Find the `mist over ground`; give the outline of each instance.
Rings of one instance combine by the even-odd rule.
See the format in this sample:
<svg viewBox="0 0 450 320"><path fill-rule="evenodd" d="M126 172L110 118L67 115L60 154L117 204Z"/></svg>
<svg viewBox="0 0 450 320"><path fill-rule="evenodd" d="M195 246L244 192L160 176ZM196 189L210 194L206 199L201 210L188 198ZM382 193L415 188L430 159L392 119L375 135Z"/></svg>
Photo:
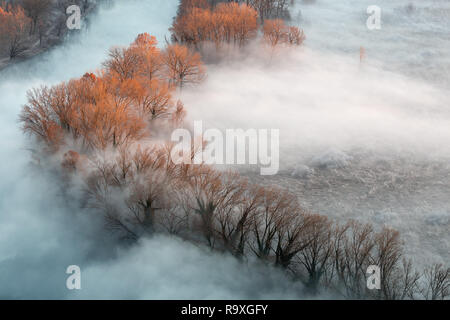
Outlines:
<svg viewBox="0 0 450 320"><path fill-rule="evenodd" d="M263 178L252 173L247 174L257 182L278 184L297 192L303 204L312 211L338 218L354 218L395 227L402 232L409 256L420 262L427 260L449 262L450 234L450 176L449 75L450 44L446 35L450 29L449 1L377 1L382 10L382 30L370 32L365 26L366 10L371 1L318 1L301 1L292 9L293 23L299 21L308 37L304 47L271 64L258 52L239 62L228 62L208 67L208 80L198 88L184 90L181 95L188 111L189 120L203 120L210 128L281 128L281 170L277 176ZM102 219L64 199L50 172L42 174L33 170L29 143L20 130L17 119L28 89L44 84L55 84L97 69L111 46L129 44L140 32L150 32L163 44L178 4L177 0L127 0L103 7L86 30L67 39L64 45L28 61L14 65L0 73L1 141L2 158L0 190L0 298L160 298L202 299L289 298L303 297L302 290L275 270L242 264L228 256L210 252L180 240L163 236L144 240L131 248L116 246L113 237L104 231ZM82 269L82 291L70 292L65 288L66 268L74 263ZM359 46L366 47L367 57L362 65L359 61Z"/></svg>
<svg viewBox="0 0 450 320"><path fill-rule="evenodd" d="M18 115L26 99L26 91L34 87L58 83L100 68L110 46L127 45L140 33L148 32L156 36L162 45L176 11L178 0L156 0L150 1L127 0L110 3L102 7L86 29L67 38L64 45L25 62L15 64L0 73L0 106L2 114L0 120L2 160L0 190L0 298L61 299L102 298L123 299L208 299L293 298L301 295L301 288L287 280L282 274L269 268L253 267L253 262L245 266L229 256L210 252L180 240L163 236L145 240L131 248L118 246L113 237L105 231L102 218L94 216L89 210L80 210L74 190L67 190L71 197L63 197L62 190L51 173L36 169L32 159L32 146L20 130ZM66 289L66 268L70 265L79 265L82 273L82 290L75 292ZM255 268L262 268L256 273Z"/></svg>
<svg viewBox="0 0 450 320"><path fill-rule="evenodd" d="M366 10L372 1L298 1L292 10L293 24L300 23L307 37L304 48L287 52L277 52L271 60L257 46L245 56L209 67L208 80L201 86L182 92L182 98L189 111L189 121L203 120L205 128L257 128L280 129L280 170L278 175L261 177L253 167L247 174L257 183L281 185L298 194L301 203L310 210L339 219L348 218L371 222L380 227L384 225L398 229L406 243L407 252L419 265L434 261L448 263L450 259L450 160L450 89L450 41L448 37L450 29L450 4L446 1L378 1L377 5L382 9L381 30L370 31L366 26L367 15ZM360 47L365 47L365 58L360 63Z"/></svg>

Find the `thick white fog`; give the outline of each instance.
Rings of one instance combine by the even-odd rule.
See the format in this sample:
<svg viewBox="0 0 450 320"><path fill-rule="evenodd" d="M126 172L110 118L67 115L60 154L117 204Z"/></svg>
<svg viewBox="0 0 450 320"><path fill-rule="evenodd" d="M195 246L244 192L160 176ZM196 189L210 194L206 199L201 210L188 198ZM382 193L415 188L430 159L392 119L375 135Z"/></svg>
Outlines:
<svg viewBox="0 0 450 320"><path fill-rule="evenodd" d="M62 196L60 186L52 182L51 172L46 177L32 169L30 146L19 128L18 115L26 99L26 91L42 84L53 84L80 76L86 72L99 68L109 48L116 45L128 45L139 33L148 32L156 36L163 44L179 1L155 0L149 1L127 0L103 7L93 19L88 29L67 39L64 45L36 58L20 63L0 72L0 130L2 137L0 144L2 158L0 188L0 298L116 298L160 299L183 298L209 298L213 299L254 298L283 298L298 297L302 289L290 284L280 273L265 268L255 273L251 266L245 267L230 257L208 252L191 244L164 237L144 241L134 248L118 249L105 230L101 218L79 209L79 203L67 203ZM66 289L66 268L70 265L79 265L82 273L82 290L75 293Z"/></svg>
<svg viewBox="0 0 450 320"><path fill-rule="evenodd" d="M381 30L369 30L366 25L367 16L366 9L373 1L318 1L297 1L297 5L292 9L293 23L299 23L304 28L307 39L303 48L289 52L278 52L271 61L258 47L236 61L228 61L209 67L208 79L203 85L183 92L182 98L188 108L190 121L204 120L204 127L225 128L257 128L280 129L280 173L271 177L262 177L253 173L249 174L256 182L281 185L298 194L301 201L309 210L340 219L353 218L395 228L401 231L408 252L418 264L431 261L450 262L450 240L450 125L450 3L446 1L376 1L381 10ZM365 57L360 64L360 46L365 48Z"/></svg>
<svg viewBox="0 0 450 320"><path fill-rule="evenodd" d="M203 120L210 128L280 128L281 168L279 175L264 178L249 174L257 182L279 184L297 192L302 202L310 210L336 217L355 218L395 227L403 233L408 253L418 261L449 262L450 194L450 90L450 6L447 0L376 1L382 9L382 30L370 31L366 28L366 8L374 1L344 0L297 1L291 15L305 30L307 38L304 48L286 53L277 53L271 64L260 51L237 62L226 62L208 67L208 78L200 87L183 90L181 95L188 111L188 120ZM26 90L44 84L54 84L99 68L109 46L129 44L140 32L149 32L163 42L176 11L178 0L127 0L102 8L86 30L67 39L63 45L35 58L0 71L0 122L2 163L0 170L0 298L291 298L302 297L300 288L292 285L277 271L242 265L230 257L207 251L176 239L162 237L146 240L131 248L117 248L103 228L102 220L79 208L77 203L67 203L49 173L45 176L32 171L30 146L19 128L18 115L26 99ZM66 266L80 265L82 273L82 291L72 292L65 289ZM359 52L361 46L366 48L367 58L360 65Z"/></svg>

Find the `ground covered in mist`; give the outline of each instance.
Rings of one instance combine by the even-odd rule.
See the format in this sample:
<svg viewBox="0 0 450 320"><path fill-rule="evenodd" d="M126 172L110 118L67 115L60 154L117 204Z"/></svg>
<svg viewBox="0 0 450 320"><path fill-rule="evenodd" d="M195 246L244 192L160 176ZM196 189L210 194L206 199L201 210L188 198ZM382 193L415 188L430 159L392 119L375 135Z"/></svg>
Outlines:
<svg viewBox="0 0 450 320"><path fill-rule="evenodd" d="M268 62L255 50L235 61L229 61L209 68L209 79L203 86L183 93L183 100L191 109L189 116L192 120L203 119L207 127L222 128L280 128L280 174L264 178L257 173L248 173L256 182L283 186L298 194L301 201L309 210L337 218L353 218L399 229L406 243L407 252L420 264L433 260L446 263L450 260L450 201L450 146L449 110L450 86L449 67L450 43L448 39L450 7L447 1L382 1L378 4L382 10L382 30L373 31L367 30L365 9L373 3L369 1L299 1L291 10L294 23L299 22L307 36L306 47L292 52L288 56ZM366 58L360 63L359 51L361 46L366 50Z"/></svg>
<svg viewBox="0 0 450 320"><path fill-rule="evenodd" d="M181 92L191 120L203 120L210 128L281 128L281 169L278 175L264 178L250 172L251 179L263 183L275 183L297 192L303 204L312 211L338 218L356 218L394 227L402 232L408 252L415 261L431 260L448 263L450 242L450 179L449 74L450 44L445 35L450 29L448 1L381 1L383 30L371 32L365 26L365 11L370 1L318 1L310 4L299 1L292 11L294 21L298 20L308 36L304 49L291 53L281 62L271 63L253 51L246 60L237 63L228 61L208 68L208 79L202 86ZM113 245L100 220L96 221L74 203L63 201L58 186L52 182L52 173L36 174L30 163L29 147L17 124L18 114L26 100L26 91L41 84L55 84L98 68L110 46L129 44L140 32L149 32L163 42L179 1L148 1L129 0L102 9L82 35L68 38L65 44L29 61L12 66L0 73L1 147L3 159L0 188L0 298L291 298L302 297L301 289L292 285L280 274L270 269L261 269L256 273L252 264L244 267L232 258L206 251L191 244L163 236L143 241L132 248L118 248ZM83 289L75 294L65 289L66 267L72 264L81 266ZM362 65L359 61L359 46L366 47L367 57Z"/></svg>
<svg viewBox="0 0 450 320"><path fill-rule="evenodd" d="M181 299L286 298L300 297L301 288L290 283L284 275L271 269L252 265L244 266L231 257L213 253L203 248L171 238L162 236L143 241L132 248L116 246L113 238L105 231L102 219L80 209L75 191L67 190L68 198L61 189L52 172L36 172L29 145L22 133L17 121L20 110L25 103L27 90L42 84L53 84L79 76L90 70L96 70L104 59L109 48L116 45L128 45L139 33L149 31L163 42L176 11L178 1L133 1L101 7L98 16L92 19L92 24L78 36L69 37L63 46L53 49L39 57L11 66L0 74L1 131L3 138L0 142L4 164L0 167L2 179L0 185L0 298L109 298L150 299L177 298ZM66 268L70 265L79 265L82 271L82 290L77 292L66 290Z"/></svg>
<svg viewBox="0 0 450 320"><path fill-rule="evenodd" d="M431 258L443 262L448 261L449 238L448 234L450 205L447 198L450 193L449 174L450 151L447 143L450 139L449 114L446 108L448 92L415 79L359 64L359 59L305 49L301 52L294 51L289 58L265 68L264 59L256 58L238 63L230 63L210 68L208 81L202 86L183 94L183 101L192 108L189 117L204 120L207 126L224 128L280 128L280 173L274 176L260 176L258 170L251 174L255 182L280 185L298 194L301 201L309 210L338 218L346 217L393 227L401 231L410 254L421 262Z"/></svg>

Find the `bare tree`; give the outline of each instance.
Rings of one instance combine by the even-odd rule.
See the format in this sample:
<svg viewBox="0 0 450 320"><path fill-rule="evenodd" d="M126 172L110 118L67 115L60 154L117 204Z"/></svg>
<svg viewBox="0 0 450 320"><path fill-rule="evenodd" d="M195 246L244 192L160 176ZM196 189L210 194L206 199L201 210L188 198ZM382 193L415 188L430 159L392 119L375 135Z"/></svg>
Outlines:
<svg viewBox="0 0 450 320"><path fill-rule="evenodd" d="M447 298L450 294L450 268L446 268L441 264L435 264L425 270L424 275L425 280L425 284L420 291L423 297L428 300L443 300Z"/></svg>
<svg viewBox="0 0 450 320"><path fill-rule="evenodd" d="M305 245L303 249L300 250L296 258L296 263L297 263L306 270L307 276L306 285L312 292L316 293L323 276L325 276L327 271L332 267L333 243L333 231L331 227L331 223L325 216L315 215L311 215L309 218L309 222L303 236Z"/></svg>
<svg viewBox="0 0 450 320"><path fill-rule="evenodd" d="M262 203L257 213L252 229L252 238L250 242L250 247L257 257L263 260L269 259L270 255L276 251L277 247L276 242L277 238L277 234L288 222L287 216L288 217L291 209L296 206L296 197L290 193L280 189L274 188L265 188Z"/></svg>
<svg viewBox="0 0 450 320"><path fill-rule="evenodd" d="M173 45L169 45L164 52L164 61L167 68L167 74L171 83L181 88L185 85L191 83L198 83L204 79L205 73L205 69L201 60L201 55L181 45L175 44Z"/></svg>
<svg viewBox="0 0 450 320"><path fill-rule="evenodd" d="M230 185L232 189L227 188L229 192L222 193L225 197L218 207L217 219L218 223L217 232L222 240L226 249L236 256L240 257L244 256L246 243L249 235L251 226L254 222L256 212L261 202L263 194L262 188L255 186L248 185L248 182L243 180L238 176L234 174L229 174L226 183Z"/></svg>
<svg viewBox="0 0 450 320"><path fill-rule="evenodd" d="M51 0L21 0L22 7L23 7L27 14L31 19L30 30L30 34L34 34L37 30L39 21L41 21L48 12L52 2Z"/></svg>
<svg viewBox="0 0 450 320"><path fill-rule="evenodd" d="M12 59L23 53L27 48L26 42L27 38L27 24L31 21L25 14L24 10L21 7L4 4L0 8L0 40L1 48L5 48L10 59Z"/></svg>
<svg viewBox="0 0 450 320"><path fill-rule="evenodd" d="M344 290L343 294L347 297L356 298L360 298L364 297L366 290L366 272L367 268L370 264L371 255L374 245L374 238L373 227L368 224L361 224L354 221L351 221L341 241L342 248L339 252L340 256L335 258L336 275L338 279L338 287L342 287Z"/></svg>

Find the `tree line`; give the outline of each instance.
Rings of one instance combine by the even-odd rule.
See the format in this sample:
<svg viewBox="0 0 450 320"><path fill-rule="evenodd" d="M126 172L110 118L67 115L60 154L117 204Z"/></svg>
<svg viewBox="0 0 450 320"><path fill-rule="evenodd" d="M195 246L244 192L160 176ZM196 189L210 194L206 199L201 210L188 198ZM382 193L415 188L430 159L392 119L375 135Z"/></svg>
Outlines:
<svg viewBox="0 0 450 320"><path fill-rule="evenodd" d="M184 85L201 81L205 74L205 70L199 54L184 46L176 44L168 46L162 51L158 48L156 38L147 34L140 34L129 48L112 48L109 53L109 59L103 63L105 69L96 74L88 73L80 79L76 79L50 88L45 86L28 92L29 103L24 108L20 117L25 131L39 137L49 149L57 150L63 145L68 136L81 144L82 150L103 150L110 146L115 148L125 146L131 142L146 137L153 120L170 118L175 124L179 121L178 117L184 112L180 102L174 103L172 96L175 89Z"/></svg>
<svg viewBox="0 0 450 320"><path fill-rule="evenodd" d="M83 198L81 203L104 216L107 228L126 240L135 241L142 237L164 232L196 243L200 243L216 251L228 253L243 261L255 256L262 263L273 265L289 274L293 280L302 282L309 293L318 294L325 290L347 298L368 299L445 299L449 295L450 269L440 264L435 264L419 272L405 256L400 234L389 228L377 230L371 225L355 221L337 222L325 216L306 211L300 204L296 195L278 187L265 187L253 184L236 172L220 171L208 165L174 164L170 158L175 146L168 138L172 129L182 126L186 112L182 103L173 98L176 88L202 81L205 75L205 67L199 53L188 46L177 43L158 48L156 39L148 34L140 34L128 48L111 48L102 69L66 83L32 90L20 116L23 130L36 139L43 157L55 157L61 161L61 173L69 184L76 179L82 179ZM367 290L367 268L371 265L379 265L381 274L381 290ZM200 150L192 149L192 160Z"/></svg>
<svg viewBox="0 0 450 320"><path fill-rule="evenodd" d="M258 37L258 33L261 29L265 43L274 48L281 45L301 45L306 37L299 27L286 25L284 20L279 18L284 11L287 1L243 1L223 2L203 0L182 0L179 7L177 16L171 29L173 42L186 44L199 50L205 42L214 43L218 49L222 44L230 44L242 47ZM267 19L272 16L275 19Z"/></svg>

